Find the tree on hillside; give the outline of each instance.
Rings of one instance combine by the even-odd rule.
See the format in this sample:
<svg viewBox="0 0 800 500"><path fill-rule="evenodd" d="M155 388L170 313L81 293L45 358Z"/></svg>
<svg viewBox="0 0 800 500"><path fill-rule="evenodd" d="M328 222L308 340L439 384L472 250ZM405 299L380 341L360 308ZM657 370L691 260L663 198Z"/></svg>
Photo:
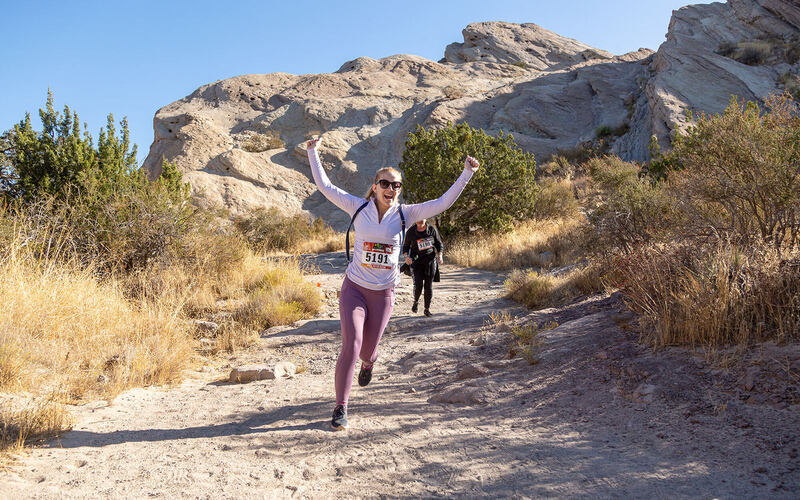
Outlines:
<svg viewBox="0 0 800 500"><path fill-rule="evenodd" d="M443 129L428 129L418 126L415 132L409 134L400 166L405 178L404 196L408 202L414 203L436 198L442 195L462 171L464 159L468 155L475 157L482 165L452 208L437 217L437 223L441 232L446 235L468 232L477 229L500 232L510 230L515 222L533 217L538 191L535 181L536 165L534 155L523 151L518 147L511 136L501 132L495 137L488 135L483 130L471 128L466 122L455 125L449 124Z"/></svg>
<svg viewBox="0 0 800 500"><path fill-rule="evenodd" d="M130 144L130 135L126 118L121 121L121 136L117 135L113 115L109 115L106 129L101 129L96 148L85 124L82 132L78 114L65 105L63 113L55 111L52 92L48 91L46 106L38 111L42 126L41 132L34 129L30 114L3 135L0 145L2 149L0 160L0 185L7 196L22 197L28 200L44 194L62 198L71 190L82 190L86 195L90 192L98 195L107 194L116 185L129 179L137 171L136 158L136 146Z"/></svg>
<svg viewBox="0 0 800 500"><path fill-rule="evenodd" d="M759 240L776 248L793 247L800 244L800 109L787 93L767 97L765 113L755 102L744 102L732 97L729 106L719 115L710 116L702 114L693 118L693 123L673 140L673 148L661 161L661 166L678 196L682 209L693 223L689 231L697 235L724 236L744 243Z"/></svg>

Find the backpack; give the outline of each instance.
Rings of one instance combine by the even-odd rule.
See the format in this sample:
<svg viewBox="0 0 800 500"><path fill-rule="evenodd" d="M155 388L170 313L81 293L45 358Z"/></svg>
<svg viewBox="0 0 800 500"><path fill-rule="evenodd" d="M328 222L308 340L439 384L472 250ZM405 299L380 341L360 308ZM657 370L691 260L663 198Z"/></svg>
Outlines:
<svg viewBox="0 0 800 500"><path fill-rule="evenodd" d="M351 228L353 227L356 216L371 202L368 200L358 208L352 217L346 233L346 254L348 265L351 261L349 239L349 233ZM404 214L402 210L402 205L399 205L399 213L401 220L401 226L402 224L400 247L401 253L403 247L406 225Z"/></svg>

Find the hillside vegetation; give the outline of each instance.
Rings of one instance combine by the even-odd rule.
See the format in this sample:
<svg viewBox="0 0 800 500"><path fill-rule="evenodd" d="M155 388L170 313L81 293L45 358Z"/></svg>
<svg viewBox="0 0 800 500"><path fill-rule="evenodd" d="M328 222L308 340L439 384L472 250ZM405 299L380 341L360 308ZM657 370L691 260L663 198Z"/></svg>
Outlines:
<svg viewBox="0 0 800 500"><path fill-rule="evenodd" d="M3 135L0 169L0 298L5 312L0 319L0 448L16 447L35 439L59 433L71 424L65 405L95 398L110 399L129 387L179 382L186 369L218 353L232 352L253 343L264 329L311 316L321 307L318 287L303 278L305 270L291 254L307 247L336 249L342 239L320 221L286 217L274 212L256 212L231 222L224 213L195 206L177 168L165 161L160 177L150 180L135 164L135 146L130 146L126 120L121 121L119 134L111 115L96 141L79 127L78 115L65 106L63 113L55 111L51 94L40 114L42 130L34 130L30 115Z"/></svg>
<svg viewBox="0 0 800 500"><path fill-rule="evenodd" d="M644 340L655 347L672 345L745 346L768 340L783 341L800 339L800 120L797 101L787 94L769 96L763 109L755 103L733 99L722 114L690 116L691 124L674 138L671 151L661 152L655 139L651 145L652 161L640 164L595 152L580 162L556 156L540 167L539 186L550 186L538 194L539 217L517 224L509 231L478 231L457 239L449 246L448 257L457 264L490 269L515 269L507 282L509 296L533 308L557 305L600 289L618 289L631 309L638 314L639 329Z"/></svg>

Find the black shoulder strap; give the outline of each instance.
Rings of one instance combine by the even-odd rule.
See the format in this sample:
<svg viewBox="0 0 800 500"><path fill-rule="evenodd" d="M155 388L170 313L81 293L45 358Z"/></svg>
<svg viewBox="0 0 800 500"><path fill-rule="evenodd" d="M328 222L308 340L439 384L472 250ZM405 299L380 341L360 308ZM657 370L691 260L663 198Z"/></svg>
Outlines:
<svg viewBox="0 0 800 500"><path fill-rule="evenodd" d="M401 220L402 229L401 232L400 251L402 254L402 251L404 243L404 239L406 231L406 223L404 215L402 208L402 205L399 205L399 213Z"/></svg>
<svg viewBox="0 0 800 500"><path fill-rule="evenodd" d="M353 226L356 216L369 204L369 200L368 200L358 208L352 217L346 233L346 251L347 263L351 262L350 251L349 238L349 234L350 230ZM402 204L399 207L399 213L401 220L401 228L402 226L401 235L400 250L402 253L402 250L406 228L406 224L404 214L402 210Z"/></svg>
<svg viewBox="0 0 800 500"><path fill-rule="evenodd" d="M370 201L368 200L358 208L352 217L346 233L346 251L347 263L351 262L350 252L349 235L350 230L353 226L356 216L368 205Z"/></svg>

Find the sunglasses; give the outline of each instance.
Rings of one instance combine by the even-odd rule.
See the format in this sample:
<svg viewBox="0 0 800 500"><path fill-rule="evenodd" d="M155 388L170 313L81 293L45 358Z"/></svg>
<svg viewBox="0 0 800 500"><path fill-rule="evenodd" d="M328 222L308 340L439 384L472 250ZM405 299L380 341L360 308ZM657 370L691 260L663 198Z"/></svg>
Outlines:
<svg viewBox="0 0 800 500"><path fill-rule="evenodd" d="M398 190L402 188L402 182L391 182L385 179L381 179L376 183L383 189L387 189L391 186L394 190Z"/></svg>

